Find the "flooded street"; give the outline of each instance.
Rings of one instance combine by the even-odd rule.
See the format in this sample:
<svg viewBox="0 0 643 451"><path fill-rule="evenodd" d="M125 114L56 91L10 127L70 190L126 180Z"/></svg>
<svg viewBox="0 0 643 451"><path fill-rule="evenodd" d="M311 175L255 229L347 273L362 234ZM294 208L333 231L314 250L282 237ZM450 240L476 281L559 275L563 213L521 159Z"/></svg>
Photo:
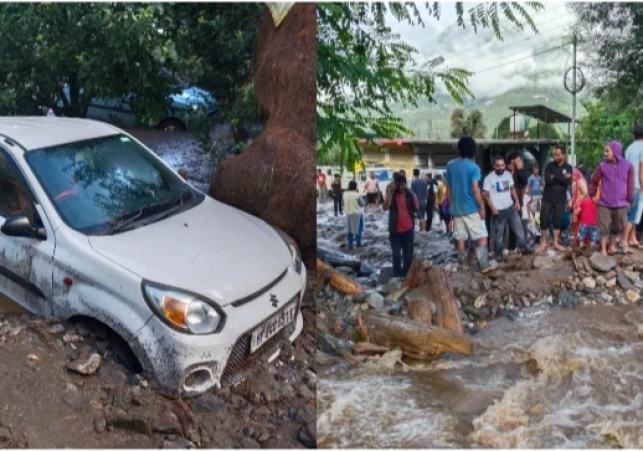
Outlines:
<svg viewBox="0 0 643 451"><path fill-rule="evenodd" d="M359 366L344 376L332 377L321 371L317 389L318 423L318 446L322 448L459 448L639 448L643 446L643 340L643 309L635 303L616 303L603 305L579 305L574 308L553 307L521 308L516 316L496 318L469 338L474 353L470 356L445 355L428 363L403 360L407 366L398 365L394 370ZM390 253L385 228L386 215L367 214L365 244L372 249L356 251L374 267L390 265ZM319 243L337 249L343 242L343 217L336 222L330 213L327 204L318 210ZM442 232L426 237L416 235L417 251L425 260L443 251L435 260L453 262L452 247Z"/></svg>

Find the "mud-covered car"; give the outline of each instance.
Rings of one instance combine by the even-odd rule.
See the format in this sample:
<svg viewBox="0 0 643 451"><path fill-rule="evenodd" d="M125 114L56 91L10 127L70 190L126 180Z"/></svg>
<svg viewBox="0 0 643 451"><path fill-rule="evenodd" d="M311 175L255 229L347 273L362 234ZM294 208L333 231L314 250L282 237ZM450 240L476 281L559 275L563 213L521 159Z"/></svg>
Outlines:
<svg viewBox="0 0 643 451"><path fill-rule="evenodd" d="M67 318L78 317L92 318L110 327L128 343L144 369L154 374L161 386L189 395L239 380L255 359L275 359L286 340L294 340L302 331L303 321L300 311L306 276L296 244L289 236L248 214L221 203L196 190L140 142L118 128L97 121L49 117L0 117L0 292L28 310L45 317Z"/></svg>

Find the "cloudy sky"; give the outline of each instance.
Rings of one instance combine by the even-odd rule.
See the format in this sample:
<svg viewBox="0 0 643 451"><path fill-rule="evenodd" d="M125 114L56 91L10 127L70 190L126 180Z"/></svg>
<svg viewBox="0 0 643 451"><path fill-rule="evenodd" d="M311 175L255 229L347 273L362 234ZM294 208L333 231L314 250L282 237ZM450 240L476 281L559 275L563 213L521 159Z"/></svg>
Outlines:
<svg viewBox="0 0 643 451"><path fill-rule="evenodd" d="M535 34L528 26L522 31L502 17L503 40L496 39L490 30L478 30L477 35L469 24L466 12L475 3L465 3L465 29L458 26L454 3L442 3L440 19L431 18L424 12L425 28L397 22L391 15L388 21L394 33L399 33L403 40L415 47L421 54L418 60L433 58L437 56L445 57L445 61L441 67L460 67L477 73L469 81L469 86L476 97L494 97L514 88L526 85L561 85L565 68L571 66L571 45L559 50L547 52L551 48L561 45L569 34L574 18L572 11L564 3L544 1L544 8L538 11L528 10L540 34ZM546 52L541 55L533 55L542 52Z"/></svg>

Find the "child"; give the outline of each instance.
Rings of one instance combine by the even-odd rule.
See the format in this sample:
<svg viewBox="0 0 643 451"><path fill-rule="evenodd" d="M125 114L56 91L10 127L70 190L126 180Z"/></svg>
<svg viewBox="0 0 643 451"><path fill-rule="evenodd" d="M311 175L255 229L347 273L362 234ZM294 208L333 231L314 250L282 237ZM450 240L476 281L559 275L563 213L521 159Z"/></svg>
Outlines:
<svg viewBox="0 0 643 451"><path fill-rule="evenodd" d="M577 236L575 237L580 246L583 247L587 244L595 245L600 237L597 225L597 208L592 198L586 197L574 211L575 220L579 220L580 224Z"/></svg>

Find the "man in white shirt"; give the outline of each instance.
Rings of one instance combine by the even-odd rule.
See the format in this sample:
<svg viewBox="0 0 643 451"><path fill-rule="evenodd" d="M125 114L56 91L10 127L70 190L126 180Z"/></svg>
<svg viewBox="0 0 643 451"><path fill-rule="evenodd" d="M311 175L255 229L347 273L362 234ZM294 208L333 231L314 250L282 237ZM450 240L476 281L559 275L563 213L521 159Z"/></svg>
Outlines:
<svg viewBox="0 0 643 451"><path fill-rule="evenodd" d="M524 253L532 253L534 249L528 246L526 240L520 214L521 206L515 189L513 177L509 172L505 170L505 163L503 158L499 156L494 159L494 171L485 177L483 184L483 196L490 208L493 216L494 238L494 257L497 262L502 262L504 255L504 234L507 223L511 231L516 235L517 247Z"/></svg>

